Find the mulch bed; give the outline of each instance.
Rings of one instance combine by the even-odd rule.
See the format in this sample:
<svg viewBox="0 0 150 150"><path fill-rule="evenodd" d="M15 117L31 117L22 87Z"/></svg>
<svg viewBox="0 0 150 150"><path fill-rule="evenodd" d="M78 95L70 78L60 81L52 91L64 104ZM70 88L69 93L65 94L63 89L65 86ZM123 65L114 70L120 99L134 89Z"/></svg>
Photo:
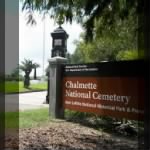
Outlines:
<svg viewBox="0 0 150 150"><path fill-rule="evenodd" d="M77 123L73 123L60 120L61 121L53 121L53 122L41 127L23 129L19 129L19 147L20 150L136 150L140 149L141 150L145 150L142 148L143 144L139 143L137 139L126 138L121 136L114 136L114 135L103 132L98 131L92 128L86 127L81 125ZM10 137L6 139L6 145L7 147L11 147L12 150L16 148L18 143L17 144L18 140Z"/></svg>

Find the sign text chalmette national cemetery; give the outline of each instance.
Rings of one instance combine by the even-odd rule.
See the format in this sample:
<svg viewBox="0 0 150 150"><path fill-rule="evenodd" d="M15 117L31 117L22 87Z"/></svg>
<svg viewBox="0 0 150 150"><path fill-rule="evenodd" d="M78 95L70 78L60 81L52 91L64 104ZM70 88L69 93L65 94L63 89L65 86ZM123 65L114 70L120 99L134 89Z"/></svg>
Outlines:
<svg viewBox="0 0 150 150"><path fill-rule="evenodd" d="M64 108L84 112L89 112L98 114L104 116L108 116L120 118L124 118L138 120L144 120L144 81L143 74L141 69L136 69L138 64L140 68L141 62L122 62L114 63L107 62L103 63L91 64L69 65L65 65L64 69L63 84L63 94Z"/></svg>

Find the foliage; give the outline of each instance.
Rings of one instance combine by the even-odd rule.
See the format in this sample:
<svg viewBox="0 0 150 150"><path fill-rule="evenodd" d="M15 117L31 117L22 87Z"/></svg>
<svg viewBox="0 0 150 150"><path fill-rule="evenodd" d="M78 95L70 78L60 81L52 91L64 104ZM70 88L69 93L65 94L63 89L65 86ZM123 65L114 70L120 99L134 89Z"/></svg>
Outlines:
<svg viewBox="0 0 150 150"><path fill-rule="evenodd" d="M66 0L62 1L58 0L52 1L54 0L44 0L46 1L38 0L23 0L23 10L29 10L30 17L29 22L32 21L32 12L37 11L50 14L50 17L54 18L57 22L62 23L65 21L72 23L73 20L75 20L82 25L85 30L84 36L82 36L82 40L76 42L77 48L75 52L71 57L71 60L69 55L68 55L70 63L70 59L72 63L90 62L109 61L113 61L117 59L116 57L120 51L127 51L131 49L137 50L138 45L137 44L137 32L140 36L140 42L143 46L144 40L143 33L144 21L142 21L144 14L143 15L144 5L144 1L140 0L134 0L130 1L126 0L93 0L95 1L87 0L80 1L78 0L74 1L70 0ZM144 48L141 46L140 49Z"/></svg>
<svg viewBox="0 0 150 150"><path fill-rule="evenodd" d="M23 80L23 75L22 77L21 71L19 67L19 65L10 73L12 74L5 74L5 81L19 81Z"/></svg>
<svg viewBox="0 0 150 150"><path fill-rule="evenodd" d="M9 75L5 75L5 80L8 81L23 81L23 77L20 73L19 77L17 74L17 76L11 75L7 74Z"/></svg>
<svg viewBox="0 0 150 150"><path fill-rule="evenodd" d="M117 53L122 53L125 51L129 51L130 49L134 49L136 54L137 52L138 54L137 46L137 39L137 33L135 29L138 27L138 23L137 19L131 12L129 17L124 20L118 20L111 28L107 28L104 30L100 30L101 24L101 20L96 21L95 24L96 28L95 29L95 38L94 40L87 43L87 42L84 37L85 36L84 33L82 33L80 39L77 41L75 41L76 49L73 55L72 56L72 62L75 63L91 62L110 61L120 60L117 55L120 55Z"/></svg>
<svg viewBox="0 0 150 150"><path fill-rule="evenodd" d="M20 67L19 69L19 64L12 72L11 74L12 78L19 78L19 76L21 72Z"/></svg>
<svg viewBox="0 0 150 150"><path fill-rule="evenodd" d="M24 70L25 75L24 76L25 80L24 78L24 87L27 88L30 86L30 74L33 68L34 68L34 64L33 64L32 60L23 59L25 60L21 62L23 64L19 66L21 67L20 68L23 72Z"/></svg>
<svg viewBox="0 0 150 150"><path fill-rule="evenodd" d="M138 51L136 50L128 50L124 51L120 51L116 57L117 60L130 60L139 59Z"/></svg>
<svg viewBox="0 0 150 150"><path fill-rule="evenodd" d="M26 73L24 74L28 73L31 73L32 69L34 66L32 60L28 59L24 59L24 61L20 62L23 64L19 66L20 69Z"/></svg>
<svg viewBox="0 0 150 150"><path fill-rule="evenodd" d="M87 117L90 117L92 115L90 113L82 112L75 111L66 109L65 112L65 118L71 120L69 119L74 120L75 119L79 120L83 120Z"/></svg>
<svg viewBox="0 0 150 150"><path fill-rule="evenodd" d="M53 18L59 22L59 20L64 20L64 21L72 23L73 19L82 24L85 29L86 33L86 39L92 39L93 37L93 32L95 28L95 26L94 22L100 19L102 19L101 24L103 25L99 28L109 28L119 19L123 20L129 16L130 12L134 7L135 9L134 14L138 14L143 15L144 1L140 0L131 0L133 1L125 0L93 0L95 1L87 0L74 0L76 1L70 0L22 0L23 4L22 10L28 10L29 15L29 19L28 22L34 23L33 15L34 11L36 11L50 14L50 17ZM142 26L142 22L140 22L140 29Z"/></svg>
<svg viewBox="0 0 150 150"><path fill-rule="evenodd" d="M138 135L142 135L144 127L144 126L143 122L137 121L127 120L125 124L124 122L123 124L115 118L107 116L100 116L95 114L83 112L79 112L71 110L65 110L65 119L68 121L76 122L82 124L86 126L89 126L93 128L101 131L114 132L118 134L126 135L130 135L134 136ZM121 132L120 133L120 129L122 128ZM121 127L123 126L124 128Z"/></svg>
<svg viewBox="0 0 150 150"><path fill-rule="evenodd" d="M33 63L33 61L29 59L23 59L25 60L20 63L22 63L19 67L23 72L24 70L25 75L24 76L24 86L25 88L29 88L30 84L30 74L33 68L34 70L34 79L37 79L36 74L36 70L39 66L40 68L40 65L36 63Z"/></svg>

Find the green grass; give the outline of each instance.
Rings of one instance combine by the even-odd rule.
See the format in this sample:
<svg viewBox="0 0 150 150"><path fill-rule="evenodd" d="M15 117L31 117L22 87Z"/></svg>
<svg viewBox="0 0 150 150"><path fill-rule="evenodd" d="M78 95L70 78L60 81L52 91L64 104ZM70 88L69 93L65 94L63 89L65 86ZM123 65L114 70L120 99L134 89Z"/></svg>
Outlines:
<svg viewBox="0 0 150 150"><path fill-rule="evenodd" d="M25 110L26 111L16 112L6 112L5 115L5 127L8 128L28 128L35 127L39 126L44 125L50 121L51 121L51 116L50 118L48 108L41 108L41 109Z"/></svg>
<svg viewBox="0 0 150 150"><path fill-rule="evenodd" d="M19 112L6 112L5 115L5 128L12 128L15 129L13 128L18 129L19 127Z"/></svg>
<svg viewBox="0 0 150 150"><path fill-rule="evenodd" d="M39 109L31 110L26 111L28 110L21 112L19 112L19 128L26 128L40 126L49 122L52 119L49 117L49 113L48 108L43 108Z"/></svg>
<svg viewBox="0 0 150 150"><path fill-rule="evenodd" d="M27 89L28 88L24 88L23 83L24 82L19 81L21 82L13 81L6 81L5 84L5 93L17 93L22 92L35 91L46 90L47 88L47 82L38 83L34 84L31 84L29 88Z"/></svg>

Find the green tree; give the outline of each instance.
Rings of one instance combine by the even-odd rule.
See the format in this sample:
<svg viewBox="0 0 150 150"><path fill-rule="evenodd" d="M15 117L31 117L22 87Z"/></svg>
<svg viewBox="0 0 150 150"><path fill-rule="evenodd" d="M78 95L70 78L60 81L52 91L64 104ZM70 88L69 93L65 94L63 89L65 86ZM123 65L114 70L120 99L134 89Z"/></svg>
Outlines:
<svg viewBox="0 0 150 150"><path fill-rule="evenodd" d="M141 54L140 56L137 50L127 50L125 51L121 51L117 54L116 59L119 60L130 60L141 59L145 56L144 55L142 56Z"/></svg>
<svg viewBox="0 0 150 150"><path fill-rule="evenodd" d="M130 51L128 50L134 49L138 55L138 48L137 43L138 38L137 33L135 29L138 27L138 23L137 18L133 15L132 10L130 14L125 20L117 20L113 27L112 25L111 28L107 28L103 30L100 30L101 26L101 19L96 21L95 24L95 29L94 33L95 37L93 41L89 41L88 44L84 36L85 36L84 33L83 33L78 41L75 41L76 49L73 55L72 56L72 60L74 63L89 62L109 61L120 60L117 58L118 53L123 52L127 50Z"/></svg>
<svg viewBox="0 0 150 150"><path fill-rule="evenodd" d="M38 67L39 69L40 65L36 63L33 64L34 72L34 78L36 81L37 77L37 72L36 71Z"/></svg>
<svg viewBox="0 0 150 150"><path fill-rule="evenodd" d="M30 74L33 68L34 68L34 64L33 64L32 60L27 59L23 59L25 60L20 63L22 63L19 67L23 72L24 70L25 75L24 76L24 86L25 88L29 88L30 84Z"/></svg>
<svg viewBox="0 0 150 150"><path fill-rule="evenodd" d="M10 75L12 78L17 80L18 79L19 81L19 76L21 75L21 71L19 67L19 64L11 73Z"/></svg>
<svg viewBox="0 0 150 150"><path fill-rule="evenodd" d="M50 14L50 17L54 18L56 20L64 20L64 21L72 23L73 19L82 24L85 29L86 33L85 35L86 39L92 39L93 37L93 32L95 28L95 21L99 20L100 19L102 20L101 25L101 29L109 28L119 19L123 20L129 16L131 10L134 8L134 14L137 15L137 14L143 16L144 1L142 0L92 0L62 0L22 0L23 4L22 10L28 10L29 15L29 19L28 22L34 23L33 15L34 11L36 11ZM139 26L141 29L143 23L144 22L139 22Z"/></svg>
<svg viewBox="0 0 150 150"><path fill-rule="evenodd" d="M75 51L75 55L72 56L73 61L83 62L93 61L93 57L96 61L100 61L104 59L111 60L116 60L116 55L121 51L127 50L131 49L137 49L137 39L133 38L137 36L137 31L140 36L140 45L143 45L144 41L143 34L144 21L141 19L144 18L144 1L142 0L94 0L95 1L87 0L74 0L76 1L68 0L62 0L64 1L56 0L23 0L23 10L28 10L29 14L29 21L31 24L33 19L32 14L36 11L40 12L47 13L59 23L68 22L72 23L73 19L74 20L81 24L85 30L84 42L90 41L93 39L94 43L86 44L81 42L77 49L80 49ZM141 51L143 46L140 46ZM94 48L94 51L90 50ZM137 21L140 19L141 21ZM135 47L136 44L136 48Z"/></svg>

